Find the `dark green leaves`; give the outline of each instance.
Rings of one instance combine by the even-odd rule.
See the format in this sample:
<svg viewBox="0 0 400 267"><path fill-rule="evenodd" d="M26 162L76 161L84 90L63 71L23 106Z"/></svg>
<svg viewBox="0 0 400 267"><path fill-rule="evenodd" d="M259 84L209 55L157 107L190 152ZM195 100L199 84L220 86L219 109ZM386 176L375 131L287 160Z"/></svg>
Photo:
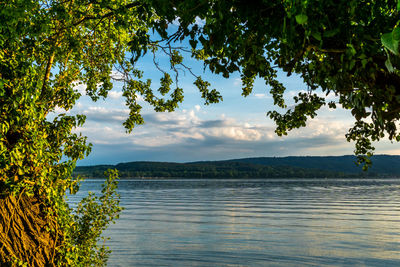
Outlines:
<svg viewBox="0 0 400 267"><path fill-rule="evenodd" d="M295 102L297 103L294 108L287 110L285 114L281 114L276 111L270 111L267 113L269 117L275 121L277 125L277 127L275 131L277 135L281 136L283 135L287 135L289 131L296 128L305 127L308 117L313 118L317 115L316 112L318 110L325 104L325 99L315 94L305 93L300 93L294 97Z"/></svg>
<svg viewBox="0 0 400 267"><path fill-rule="evenodd" d="M223 99L219 92L215 89L209 90L210 83L206 81L202 80L201 76L200 78L199 76L194 83L201 93L202 94L202 98L205 99L205 104L207 105L211 103L217 103L223 100Z"/></svg>
<svg viewBox="0 0 400 267"><path fill-rule="evenodd" d="M400 28L396 27L392 32L383 34L381 37L381 41L384 47L390 51L392 53L396 55L399 55L399 50L398 50L400 39Z"/></svg>
<svg viewBox="0 0 400 267"><path fill-rule="evenodd" d="M178 52L180 51L174 50L173 50L170 57L170 64L173 66L181 64L183 60L183 56Z"/></svg>
<svg viewBox="0 0 400 267"><path fill-rule="evenodd" d="M392 73L393 71L394 73L394 68L390 60L390 59L389 55L385 62L385 65L388 71Z"/></svg>
<svg viewBox="0 0 400 267"><path fill-rule="evenodd" d="M307 24L308 18L306 14L298 14L300 15L296 15L295 18L297 23L301 25L305 24L306 22Z"/></svg>

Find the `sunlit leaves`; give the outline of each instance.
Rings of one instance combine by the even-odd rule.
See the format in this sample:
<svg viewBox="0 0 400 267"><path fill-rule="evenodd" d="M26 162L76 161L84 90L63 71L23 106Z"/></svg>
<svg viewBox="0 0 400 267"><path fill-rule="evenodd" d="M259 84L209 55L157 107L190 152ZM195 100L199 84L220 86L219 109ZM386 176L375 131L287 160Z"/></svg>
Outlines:
<svg viewBox="0 0 400 267"><path fill-rule="evenodd" d="M104 243L108 238L101 236L101 234L106 228L109 223L113 223L118 217L122 209L119 205L119 195L116 193L118 173L115 169L105 172L106 180L102 187L101 195L97 196L91 193L80 202L71 217L66 218L65 226L67 235L66 237L69 242L64 244L64 248L62 252L63 259L62 263L71 266L103 266L106 264L110 250L106 247ZM76 188L71 189L76 191Z"/></svg>
<svg viewBox="0 0 400 267"><path fill-rule="evenodd" d="M171 54L170 61L171 65L173 66L181 64L183 60L183 56L178 52L180 51L174 50L173 50Z"/></svg>
<svg viewBox="0 0 400 267"><path fill-rule="evenodd" d="M173 82L169 74L168 73L164 73L164 78L163 76L160 80L161 87L158 89L161 94L164 95L168 93L171 89L170 86L171 86Z"/></svg>
<svg viewBox="0 0 400 267"><path fill-rule="evenodd" d="M223 100L223 99L219 92L215 89L210 90L209 88L210 84L209 82L205 81L200 77L198 77L194 83L194 85L198 88L201 93L203 99L205 100L205 104L207 105L211 103L217 103Z"/></svg>
<svg viewBox="0 0 400 267"><path fill-rule="evenodd" d="M65 237L55 256L62 266L65 259L69 266L83 262L93 263L93 253L102 253L101 259L106 259L106 253L101 248L98 252L92 247L86 248L94 252L89 255L81 254L81 259L75 262L74 257L79 256L78 250L66 250L71 244L68 238L71 215L64 198L66 188L76 192L77 182L71 176L77 160L86 157L91 149L91 145L86 143L86 137L74 132L76 128L83 125L85 119L83 115L72 116L65 114L60 114L54 118L48 117L51 112L62 109L67 111L73 107L81 95L74 87L77 82L85 83L87 94L94 100L105 96L112 87L111 74L115 65L120 65L125 71L130 71L128 52L128 43L136 32L140 36L137 49L144 50L143 43L147 44L145 31L154 20L153 15L137 9L138 4L128 4L124 1L98 1L92 4L81 1L8 1L0 3L0 90L0 187L10 193L16 194L22 193L41 198L48 216L55 216ZM119 208L116 202L107 202L108 208ZM101 217L93 218L98 223L108 223ZM134 77L139 77L138 73L133 72Z"/></svg>

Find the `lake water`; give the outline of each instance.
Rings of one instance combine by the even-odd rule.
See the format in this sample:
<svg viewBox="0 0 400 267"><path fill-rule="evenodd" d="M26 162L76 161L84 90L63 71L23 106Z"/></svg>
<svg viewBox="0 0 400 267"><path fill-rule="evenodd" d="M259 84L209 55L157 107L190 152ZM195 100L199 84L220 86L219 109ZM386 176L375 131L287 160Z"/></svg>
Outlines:
<svg viewBox="0 0 400 267"><path fill-rule="evenodd" d="M119 220L106 231L111 238L109 245L113 251L108 266L400 266L400 180L289 180L121 180L119 186L121 197L121 203L125 208ZM89 180L84 183L79 194L69 198L72 203L89 191L97 192L102 180Z"/></svg>

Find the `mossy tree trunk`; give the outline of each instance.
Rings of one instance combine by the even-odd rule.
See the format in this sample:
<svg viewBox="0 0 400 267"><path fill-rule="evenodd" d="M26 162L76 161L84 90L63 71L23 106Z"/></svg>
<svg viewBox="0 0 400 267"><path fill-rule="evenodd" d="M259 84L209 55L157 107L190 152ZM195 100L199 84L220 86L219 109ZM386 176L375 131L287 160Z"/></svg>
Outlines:
<svg viewBox="0 0 400 267"><path fill-rule="evenodd" d="M60 237L54 229L57 229L56 219L46 215L45 206L39 198L35 197L30 197L24 194L14 196L7 194L0 196L0 266L11 266L15 265L22 259L21 263L25 263L29 266L55 266L54 262L57 251L57 246L60 241ZM53 232L48 230L53 228Z"/></svg>

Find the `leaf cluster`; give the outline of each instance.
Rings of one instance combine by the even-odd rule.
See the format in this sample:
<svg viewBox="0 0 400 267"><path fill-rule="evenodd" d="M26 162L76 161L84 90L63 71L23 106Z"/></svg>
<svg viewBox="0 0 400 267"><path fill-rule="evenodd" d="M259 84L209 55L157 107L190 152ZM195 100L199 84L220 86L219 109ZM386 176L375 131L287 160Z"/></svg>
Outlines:
<svg viewBox="0 0 400 267"><path fill-rule="evenodd" d="M101 235L103 231L107 228L108 224L113 223L119 218L119 213L123 210L119 205L119 194L116 193L117 185L118 171L109 169L103 173L107 181L102 185L101 196L96 196L91 192L84 198L79 203L76 209L72 210L68 208L64 214L63 222L64 236L65 239L59 252L60 256L59 264L64 264L68 266L105 266L107 262L108 257L111 252L108 248L105 243L109 239Z"/></svg>

